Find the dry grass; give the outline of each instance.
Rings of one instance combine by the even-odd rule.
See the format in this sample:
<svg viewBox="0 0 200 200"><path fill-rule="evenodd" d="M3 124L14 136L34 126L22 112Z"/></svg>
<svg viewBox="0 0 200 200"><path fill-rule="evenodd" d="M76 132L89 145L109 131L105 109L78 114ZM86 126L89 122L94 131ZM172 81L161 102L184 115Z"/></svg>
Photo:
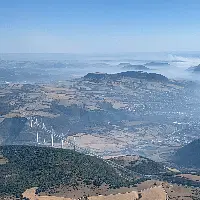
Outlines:
<svg viewBox="0 0 200 200"><path fill-rule="evenodd" d="M89 197L89 200L137 200L138 198L138 193L135 191L132 192L123 194L110 195L106 196L95 196Z"/></svg>
<svg viewBox="0 0 200 200"><path fill-rule="evenodd" d="M86 185L82 183L80 183L80 185L76 188L74 188L70 186L62 186L58 188L57 188L52 192L55 192L51 195L55 195L61 197L72 198L77 199L84 196L84 195L89 196L95 196L102 195L107 196L112 194L114 195L119 193L124 194L128 192L131 192L135 190L135 188L131 187L133 188L122 187L118 189L110 189L108 185L104 184L99 187L96 187L92 185ZM39 195L43 196L47 196L49 194L47 191L46 193L42 193Z"/></svg>
<svg viewBox="0 0 200 200"><path fill-rule="evenodd" d="M140 200L166 200L168 195L169 199L180 200L192 200L193 198L200 199L200 190L196 189L188 188L183 186L179 186L175 184L170 184L166 182L156 181L157 180L146 181L138 185L137 188L128 188L110 189L105 184L98 188L84 187L83 186L76 189L70 188L69 186L65 186L57 190L56 191L55 196L49 196L48 193L41 193L40 196L35 195L35 189L37 188L33 188L26 190L23 194L23 196L28 198L31 200L68 200L77 199L83 196L89 196L89 200L136 200L141 193L141 197L142 196Z"/></svg>
<svg viewBox="0 0 200 200"><path fill-rule="evenodd" d="M31 200L72 200L69 198L60 197L52 196L41 196L35 195L35 192L36 188L30 188L32 189L28 189L23 193L23 197L29 198Z"/></svg>
<svg viewBox="0 0 200 200"><path fill-rule="evenodd" d="M97 152L103 152L105 151L116 152L120 151L123 146L123 143L119 142L117 139L106 137L108 136L95 135L83 134L79 133L81 134L76 134L76 142L78 145L79 146L83 148L88 148L92 149ZM69 136L68 139L73 139L72 136Z"/></svg>
<svg viewBox="0 0 200 200"><path fill-rule="evenodd" d="M32 189L28 189L23 193L23 197L26 197L30 199L31 200L68 200L77 199L81 197L79 193L78 195L78 191L75 192L77 193L75 196L73 192L68 192L70 197L56 196L52 196L42 195L41 193L41 196L35 195L35 192L36 188L30 188ZM90 196L89 199L92 200L135 200L138 198L138 194L137 191L131 191L129 192L123 193L109 194L105 196L106 195L102 195ZM117 189L115 192L119 192ZM83 196L84 194L85 193L80 194ZM121 191L123 192L123 188ZM125 189L124 191L126 191ZM112 192L111 190L110 192ZM61 195L60 193L59 195Z"/></svg>
<svg viewBox="0 0 200 200"><path fill-rule="evenodd" d="M168 195L170 199L181 200L192 200L192 192L191 188L187 188L182 186L179 186L175 184L172 185L166 184L163 186Z"/></svg>
<svg viewBox="0 0 200 200"><path fill-rule="evenodd" d="M32 110L29 111L25 110L15 110L11 112L5 115L4 114L4 118L22 117L37 116L45 117L54 118L60 116L58 115L49 113L49 112L40 111Z"/></svg>
<svg viewBox="0 0 200 200"><path fill-rule="evenodd" d="M137 186L138 191L143 190L142 193L143 198L140 200L154 200L158 199L153 195L157 195L157 190L153 189L154 190L150 189L153 194L151 195L149 190L147 189L152 187L155 188L161 188L158 190L162 191L160 194L163 194L163 191L167 193L169 199L180 200L191 200L193 199L192 196L197 198L195 199L200 199L200 190L198 189L193 189L189 187L185 187L180 185L174 184L170 184L166 182L157 181L153 180L152 181L150 180L151 181L146 181L142 183ZM146 191L149 191L147 194Z"/></svg>
<svg viewBox="0 0 200 200"><path fill-rule="evenodd" d="M141 200L166 200L166 194L164 190L161 186L157 186L159 187L156 187L149 189L146 190L141 193L142 197Z"/></svg>
<svg viewBox="0 0 200 200"><path fill-rule="evenodd" d="M163 182L155 180L149 180L144 182L143 182L137 185L138 192L139 191L146 190L146 189L157 186L161 186Z"/></svg>
<svg viewBox="0 0 200 200"><path fill-rule="evenodd" d="M189 180L190 180L198 182L200 181L200 176L191 174L181 174L176 176L181 177L188 179Z"/></svg>
<svg viewBox="0 0 200 200"><path fill-rule="evenodd" d="M0 165L6 164L8 161L8 159L3 157L3 156L0 155Z"/></svg>

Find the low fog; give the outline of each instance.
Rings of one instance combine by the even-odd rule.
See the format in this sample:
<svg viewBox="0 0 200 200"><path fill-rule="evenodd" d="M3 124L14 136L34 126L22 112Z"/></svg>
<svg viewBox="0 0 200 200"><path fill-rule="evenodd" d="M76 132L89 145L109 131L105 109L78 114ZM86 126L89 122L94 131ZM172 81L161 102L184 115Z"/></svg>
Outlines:
<svg viewBox="0 0 200 200"><path fill-rule="evenodd" d="M0 79L1 83L9 82L36 83L41 83L67 80L83 76L90 72L113 73L118 73L124 71L145 71L151 73L159 73L171 79L199 80L199 74L187 69L200 65L200 58L197 53L193 54L182 54L184 55L167 53L136 53L132 54L128 53L127 54L109 55L86 55L64 54L0 54Z"/></svg>

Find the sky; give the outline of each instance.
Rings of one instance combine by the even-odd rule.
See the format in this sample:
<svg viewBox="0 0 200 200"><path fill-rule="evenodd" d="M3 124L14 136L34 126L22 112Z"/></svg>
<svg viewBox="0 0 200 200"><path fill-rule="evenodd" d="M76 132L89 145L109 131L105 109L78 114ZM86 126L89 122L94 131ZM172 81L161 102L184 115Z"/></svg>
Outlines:
<svg viewBox="0 0 200 200"><path fill-rule="evenodd" d="M78 53L82 54L87 53L114 53L137 52L159 52L182 51L200 51L200 1L198 0L89 0L0 0L0 53Z"/></svg>

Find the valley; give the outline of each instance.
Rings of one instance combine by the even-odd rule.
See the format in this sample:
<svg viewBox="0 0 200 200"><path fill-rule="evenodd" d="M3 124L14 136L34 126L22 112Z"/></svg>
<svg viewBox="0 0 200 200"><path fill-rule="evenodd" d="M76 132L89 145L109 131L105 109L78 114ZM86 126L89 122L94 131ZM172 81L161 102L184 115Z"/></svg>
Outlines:
<svg viewBox="0 0 200 200"><path fill-rule="evenodd" d="M40 84L36 85L24 84L11 84L1 85L1 119L0 127L2 131L0 134L0 140L1 144L37 144L36 135L38 131L39 137L39 143L47 146L51 145L51 130L60 137L55 137L54 145L60 147L61 139L68 141L76 137L76 144L82 148L88 148L102 156L110 156L132 154L136 154L147 157L157 161L165 162L170 153L184 145L198 138L199 124L199 106L198 83L187 81L177 81L168 79L162 75L138 72L124 72L115 75L93 73L89 74L82 78L50 84ZM44 124L49 131L40 130L38 126ZM37 124L30 128L30 120L37 120ZM69 148L65 142L64 147Z"/></svg>
<svg viewBox="0 0 200 200"><path fill-rule="evenodd" d="M89 199L128 198L134 198L143 200L157 196L161 199L173 198L180 199L198 199L200 185L198 181L179 174L191 174L192 170L197 174L192 175L197 177L200 170L181 166L175 158L177 152L199 137L198 133L200 129L199 122L199 85L195 82L169 79L161 75L152 73L130 71L116 74L90 73L81 78L53 83L43 84L1 84L0 140L1 150L0 162L1 176L1 196L7 199L17 199L23 193L28 199L78 199L89 195Z"/></svg>
<svg viewBox="0 0 200 200"><path fill-rule="evenodd" d="M200 1L130 0L16 0L0 0L0 200L200 200L200 39L199 28L200 10Z"/></svg>

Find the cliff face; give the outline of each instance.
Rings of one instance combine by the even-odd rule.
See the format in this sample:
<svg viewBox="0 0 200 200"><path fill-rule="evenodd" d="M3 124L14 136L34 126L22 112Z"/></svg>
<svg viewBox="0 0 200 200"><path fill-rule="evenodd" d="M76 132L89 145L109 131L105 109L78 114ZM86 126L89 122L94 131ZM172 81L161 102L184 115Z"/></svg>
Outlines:
<svg viewBox="0 0 200 200"><path fill-rule="evenodd" d="M85 77L84 75L84 79L92 81L97 81L107 79L111 79L113 80L123 78L123 77L130 78L145 79L149 81L168 81L168 78L160 74L153 73L149 73L138 71L126 71L128 72L123 72L115 74L110 74L92 73L88 73Z"/></svg>

